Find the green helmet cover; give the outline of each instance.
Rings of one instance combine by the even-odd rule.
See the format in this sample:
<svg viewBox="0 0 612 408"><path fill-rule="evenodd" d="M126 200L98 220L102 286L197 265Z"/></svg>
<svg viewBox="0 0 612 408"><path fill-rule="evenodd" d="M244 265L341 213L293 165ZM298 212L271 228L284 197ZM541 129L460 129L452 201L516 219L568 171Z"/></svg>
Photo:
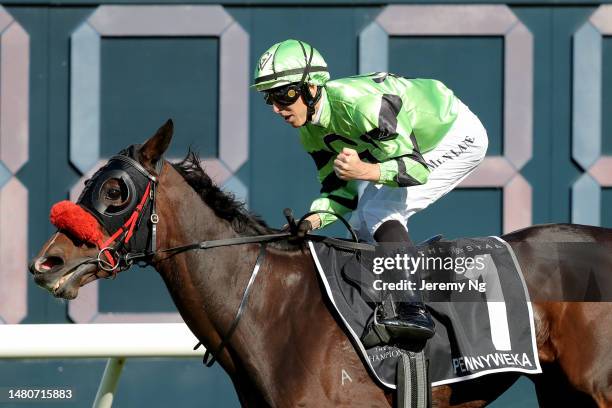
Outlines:
<svg viewBox="0 0 612 408"><path fill-rule="evenodd" d="M304 71L307 66L312 52L312 57L308 74L304 79L304 82L314 85L321 86L325 84L330 78L327 68L327 64L319 52L307 43L296 40L290 39L273 45L259 58L254 74L254 82L253 86L259 91L263 91L301 81L303 79Z"/></svg>

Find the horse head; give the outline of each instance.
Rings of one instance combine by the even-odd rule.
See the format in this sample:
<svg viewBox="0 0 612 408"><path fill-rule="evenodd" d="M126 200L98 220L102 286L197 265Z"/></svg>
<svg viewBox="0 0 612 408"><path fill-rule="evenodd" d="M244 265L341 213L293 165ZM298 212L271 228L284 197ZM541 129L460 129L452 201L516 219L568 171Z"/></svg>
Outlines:
<svg viewBox="0 0 612 408"><path fill-rule="evenodd" d="M155 193L163 163L163 155L171 142L174 124L169 119L157 132L142 145L133 145L114 156L88 180L76 204L69 201L62 201L51 208L50 220L59 229L43 246L41 251L31 262L29 268L37 284L59 298L76 299L80 287L100 278L114 277L117 273L129 268L134 260L124 255L137 253L143 256L155 250L157 214L155 207Z"/></svg>

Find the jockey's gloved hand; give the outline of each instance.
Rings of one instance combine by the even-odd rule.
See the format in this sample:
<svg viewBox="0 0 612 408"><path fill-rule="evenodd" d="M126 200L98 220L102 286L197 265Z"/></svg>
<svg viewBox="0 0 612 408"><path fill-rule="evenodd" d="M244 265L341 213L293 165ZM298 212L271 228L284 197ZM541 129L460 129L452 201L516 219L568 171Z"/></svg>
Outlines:
<svg viewBox="0 0 612 408"><path fill-rule="evenodd" d="M298 239L303 239L306 235L306 234L312 230L313 230L313 226L311 221L308 219L306 219L303 221L298 225L297 236Z"/></svg>
<svg viewBox="0 0 612 408"><path fill-rule="evenodd" d="M307 233L320 226L321 222L320 218L317 214L313 214L307 218L299 224L298 229L295 235L294 234L294 239L301 240L305 237ZM289 224L285 224L281 229L282 232L287 232L291 230Z"/></svg>
<svg viewBox="0 0 612 408"><path fill-rule="evenodd" d="M309 220L305 220L300 223L296 232L296 234L292 235L288 238L291 243L297 244L302 243L307 233L312 230L312 224ZM289 231L289 227L287 227L287 231Z"/></svg>
<svg viewBox="0 0 612 408"><path fill-rule="evenodd" d="M308 232L312 230L313 229L312 224L309 220L304 220L299 226L296 234L292 236L292 239L302 240ZM285 224L281 229L281 232L289 232L290 230L289 224Z"/></svg>

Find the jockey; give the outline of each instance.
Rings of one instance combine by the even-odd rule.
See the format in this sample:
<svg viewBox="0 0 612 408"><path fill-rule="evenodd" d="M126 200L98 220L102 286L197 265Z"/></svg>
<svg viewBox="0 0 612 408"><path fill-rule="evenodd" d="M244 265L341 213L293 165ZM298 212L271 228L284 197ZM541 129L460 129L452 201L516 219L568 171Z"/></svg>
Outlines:
<svg viewBox="0 0 612 408"><path fill-rule="evenodd" d="M328 210L341 215L352 211L351 223L361 239L368 241L403 243L415 254L414 247L408 235L407 222L412 215L425 208L450 191L469 175L484 158L488 144L487 132L477 117L441 82L430 79L407 79L384 71L330 81L327 65L320 53L307 43L291 39L273 45L260 58L255 70L253 87L264 94L265 102L289 124L298 129L302 145L314 160L322 186L320 196L312 202L311 210ZM377 307L378 322L384 324L393 336L426 339L434 335L434 324L418 291L394 291L389 300L391 306ZM317 214L307 217L306 230L320 228L335 221L336 217L329 214Z"/></svg>

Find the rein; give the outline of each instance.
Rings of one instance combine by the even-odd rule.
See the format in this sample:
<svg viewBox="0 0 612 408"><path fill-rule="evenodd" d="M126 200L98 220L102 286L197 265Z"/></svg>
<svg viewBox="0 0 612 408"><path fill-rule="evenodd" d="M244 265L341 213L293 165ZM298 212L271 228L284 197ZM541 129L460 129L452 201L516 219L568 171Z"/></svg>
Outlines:
<svg viewBox="0 0 612 408"><path fill-rule="evenodd" d="M161 249L156 248L157 225L159 221L159 216L156 211L156 187L159 181L159 177L153 175L132 158L125 156L116 156L123 161L133 166L148 179L145 191L134 210L126 222L104 242L97 242L99 252L96 258L87 258L73 267L75 269L84 264L91 263L97 263L99 268L113 274L104 278L115 277L121 271L128 269L135 263L140 266L145 266L151 263L152 258L159 254L168 254L172 256L191 250L203 250L227 246L250 244L261 244L258 256L235 316L226 334L222 337L219 345L213 352L207 349L203 358L203 363L208 367L212 366L220 354L226 347L239 323L247 303L252 287L265 258L267 243L289 239L308 239L314 241L323 242L338 248L350 251L374 251L374 245L358 242L357 235L349 223L341 216L330 211L323 210L308 212L296 223L290 209L285 209L284 213L289 225L289 231L253 236L247 236L203 241ZM326 213L334 215L346 226L352 237L353 241L311 234L298 235L299 226L305 221L307 216L319 213ZM126 245L132 237L143 232L139 227L143 218L144 210L147 204L151 205L150 227L151 233L144 251L134 252L127 249ZM156 169L159 175L164 161L160 160ZM199 341L194 350L203 345Z"/></svg>

